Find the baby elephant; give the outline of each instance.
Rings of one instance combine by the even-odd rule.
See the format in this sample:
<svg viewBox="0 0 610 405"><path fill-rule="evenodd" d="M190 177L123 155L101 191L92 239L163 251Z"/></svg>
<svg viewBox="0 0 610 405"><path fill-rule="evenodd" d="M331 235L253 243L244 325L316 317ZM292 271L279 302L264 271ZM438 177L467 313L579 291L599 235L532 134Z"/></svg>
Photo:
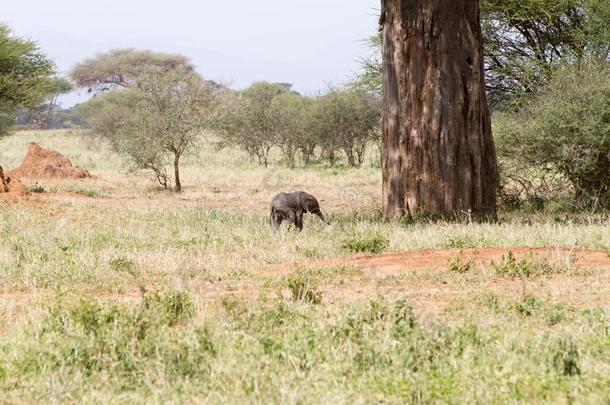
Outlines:
<svg viewBox="0 0 610 405"><path fill-rule="evenodd" d="M303 214L308 212L317 215L321 220L327 224L329 223L322 213L317 199L313 195L300 191L288 193L283 192L276 195L273 199L271 203L270 224L274 233L276 232L282 222L286 220L293 224L299 231L303 229Z"/></svg>

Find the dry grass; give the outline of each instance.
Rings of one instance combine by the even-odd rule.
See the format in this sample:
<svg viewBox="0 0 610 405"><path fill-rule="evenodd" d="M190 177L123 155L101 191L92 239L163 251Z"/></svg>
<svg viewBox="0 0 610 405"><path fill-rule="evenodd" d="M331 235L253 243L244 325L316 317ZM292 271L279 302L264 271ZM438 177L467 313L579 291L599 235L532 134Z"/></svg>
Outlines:
<svg viewBox="0 0 610 405"><path fill-rule="evenodd" d="M610 251L610 222L607 215L504 215L498 224L464 224L446 223L388 224L379 220L380 174L369 162L359 169L321 167L289 169L279 166L264 168L249 164L245 155L237 151L215 152L211 144L184 161L184 192L178 195L158 188L147 175L123 175L120 160L105 147L76 131L20 132L0 142L0 160L5 168L17 167L30 141L58 150L97 177L89 181L38 181L45 192L33 195L30 200L0 206L0 362L0 389L6 402L74 402L133 402L197 400L209 402L371 402L384 399L390 402L444 402L569 401L585 403L608 397L610 354L602 326L610 311L610 271L602 265L590 264L584 271L568 252L559 251L543 265L516 264L500 272L487 261L477 259L466 270L452 271L450 263L462 249L466 254L487 248L545 247ZM135 367L128 367L105 351L110 343L143 344L135 332L120 322L106 326L100 319L136 320L143 312L140 285L151 291L187 291L193 306L192 314L175 325L151 317L167 335L156 335L145 343L161 350L155 356L146 351L127 351ZM333 224L325 227L318 219L307 218L303 233L284 232L273 238L268 227L268 204L275 192L300 188L319 197ZM82 357L67 357L66 352L98 347L100 369L90 369ZM215 355L202 358L190 349L202 347L201 327L208 328ZM95 339L83 331L83 312L108 331ZM368 259L353 259L353 251L372 252L411 252ZM442 249L443 260L425 264L426 255L417 249ZM404 365L420 358L420 349L432 355L414 369ZM412 315L417 322L412 336L402 327ZM176 307L170 298L151 304ZM116 382L122 374L129 378L126 388ZM414 313L408 316L401 304L405 299ZM39 364L29 355L44 352ZM455 348L442 339L461 341ZM497 249L496 263L506 250ZM79 296L94 300L81 305ZM18 366L30 362L40 369Z"/></svg>

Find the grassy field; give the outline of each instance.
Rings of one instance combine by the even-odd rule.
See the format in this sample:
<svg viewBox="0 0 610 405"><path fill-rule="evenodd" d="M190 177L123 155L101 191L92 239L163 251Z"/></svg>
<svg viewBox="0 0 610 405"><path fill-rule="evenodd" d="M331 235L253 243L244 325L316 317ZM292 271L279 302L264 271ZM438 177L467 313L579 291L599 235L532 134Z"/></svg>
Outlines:
<svg viewBox="0 0 610 405"><path fill-rule="evenodd" d="M25 200L0 205L0 403L66 402L71 403L227 402L282 403L545 403L607 403L610 396L610 271L602 266L578 267L579 248L610 253L610 217L606 214L534 214L502 213L498 224L386 223L380 220L380 174L373 155L361 169L319 167L290 169L275 164L268 168L251 165L243 153L232 150L215 151L212 145L185 160L183 174L184 192L178 195L158 188L148 175L126 176L120 160L102 144L75 131L21 132L0 141L0 163L9 170L19 164L30 141L58 150L96 176L91 180L37 182L42 191ZM306 218L304 231L270 235L267 206L275 193L299 188L316 195L333 223L328 227L315 218ZM451 261L428 267L399 259L383 269L344 263L339 258L438 248L450 253ZM567 248L549 256L512 259L508 253L493 263L470 260L460 249L476 255L478 249L519 247Z"/></svg>

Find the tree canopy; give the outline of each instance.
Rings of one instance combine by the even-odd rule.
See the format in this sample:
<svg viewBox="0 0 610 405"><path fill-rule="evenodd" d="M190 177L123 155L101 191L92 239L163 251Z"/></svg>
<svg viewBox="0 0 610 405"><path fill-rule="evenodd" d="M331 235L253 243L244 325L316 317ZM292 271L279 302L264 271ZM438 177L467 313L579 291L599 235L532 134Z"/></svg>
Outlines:
<svg viewBox="0 0 610 405"><path fill-rule="evenodd" d="M530 93L542 86L551 78L553 70L563 64L581 63L585 60L606 60L610 54L610 1L600 0L481 0L481 11L486 61L486 81L491 103L498 104L521 94Z"/></svg>
<svg viewBox="0 0 610 405"><path fill-rule="evenodd" d="M14 122L15 109L19 107L31 107L39 104L49 97L55 90L55 64L43 54L35 42L14 36L9 27L0 23L0 135L5 134L7 130Z"/></svg>
<svg viewBox="0 0 610 405"><path fill-rule="evenodd" d="M550 79L553 70L563 64L579 63L588 60L607 60L610 54L610 2L603 0L481 0L481 18L485 57L486 85L490 103L496 109L506 107L511 100L518 99L521 95L530 93L546 83ZM378 34L368 40L373 51L372 55L362 61L360 74L352 81L351 86L362 90L381 93L381 42Z"/></svg>
<svg viewBox="0 0 610 405"><path fill-rule="evenodd" d="M157 72L163 72L182 71L186 73L194 72L194 67L186 56L178 54L170 54L153 52L148 50L124 49L118 49L105 53L101 53L85 60L74 67L70 73L71 78L78 87L86 88L90 91L101 92L117 88L124 88L134 84L139 76Z"/></svg>

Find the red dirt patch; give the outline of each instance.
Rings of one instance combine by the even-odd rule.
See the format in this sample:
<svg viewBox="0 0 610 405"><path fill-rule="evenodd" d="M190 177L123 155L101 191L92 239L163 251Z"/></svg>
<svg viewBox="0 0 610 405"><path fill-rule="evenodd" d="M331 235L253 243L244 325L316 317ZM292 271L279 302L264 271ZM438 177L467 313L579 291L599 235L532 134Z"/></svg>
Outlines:
<svg viewBox="0 0 610 405"><path fill-rule="evenodd" d="M36 143L31 143L28 148L26 155L21 165L9 173L12 177L21 178L46 178L77 179L90 178L91 176L87 170L72 165L70 160L57 151L43 148Z"/></svg>
<svg viewBox="0 0 610 405"><path fill-rule="evenodd" d="M270 266L262 272L265 276L280 277L290 273L298 266L309 268L343 265L359 267L363 273L359 276L345 278L339 283L324 283L320 285L324 299L330 302L348 302L379 297L387 299L407 299L421 315L447 316L452 305L461 300L471 300L483 291L490 291L516 298L529 294L547 296L554 302L566 302L578 308L604 307L610 304L610 257L607 252L584 249L511 247L504 248L464 249L462 253L464 260L473 259L476 265L486 267L493 261L497 263L502 260L502 256L512 252L517 260L537 260L544 259L558 263L572 263L575 268L595 270L581 276L557 275L527 279L499 277L491 272L472 274L463 280L448 271L448 264L460 254L460 249L436 250L419 250L387 254L378 256L354 257L321 261L299 262Z"/></svg>
<svg viewBox="0 0 610 405"><path fill-rule="evenodd" d="M555 261L573 259L575 267L584 268L592 268L610 271L610 257L607 252L584 249L552 248L537 248L518 247L512 248L454 249L430 250L419 250L387 254L376 256L366 256L301 263L303 267L312 267L342 265L355 266L361 268L370 274L381 275L389 275L422 270L445 270L449 264L461 251L465 260L473 259L476 265L489 265L491 261L498 262L502 259L502 256L512 252L518 260L532 258L536 259L545 258ZM293 270L293 266L288 266L284 264L271 267L267 272L272 274L285 273Z"/></svg>

